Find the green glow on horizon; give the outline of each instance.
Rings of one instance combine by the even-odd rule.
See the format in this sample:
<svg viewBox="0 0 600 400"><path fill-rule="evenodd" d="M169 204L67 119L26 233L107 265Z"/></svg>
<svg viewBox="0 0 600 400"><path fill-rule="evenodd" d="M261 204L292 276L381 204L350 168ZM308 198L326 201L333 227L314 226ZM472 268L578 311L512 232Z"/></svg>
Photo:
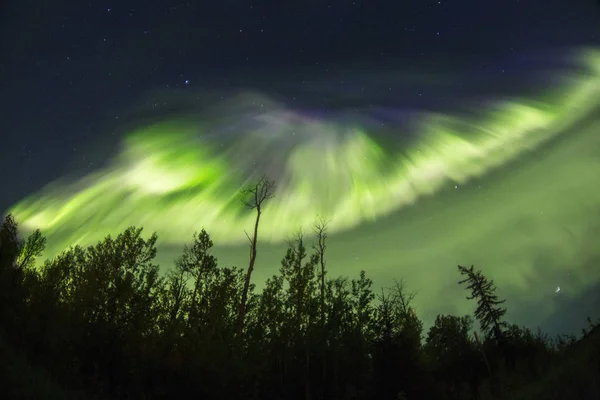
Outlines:
<svg viewBox="0 0 600 400"><path fill-rule="evenodd" d="M193 123L167 122L141 128L128 136L119 155L110 166L69 185L54 184L17 204L10 210L26 229L40 228L49 239L50 256L73 244L90 244L102 239L108 233L119 232L131 225L143 226L150 231L158 231L162 242L177 244L187 242L191 232L202 226L207 227L217 243L234 245L245 242L244 229L251 226L254 215L243 210L239 197L239 189L250 183L263 173L273 170L280 172L276 196L269 205L261 226L261 239L272 242L280 242L299 229L309 230L318 214L330 219L332 233L348 230L366 221L385 216L426 196L434 195L450 183L461 185L515 159L573 126L597 107L600 97L600 57L598 52L586 51L587 74L570 78L569 86L552 95L553 101L507 101L490 110L484 110L476 121L466 121L447 115L429 115L421 122L419 140L403 153L382 148L363 128L357 127L344 131L321 122L308 121L296 127L303 131L280 164L265 162L277 156L269 146L287 141L290 135L280 132L241 132L238 140L230 148L220 149L215 142L192 140L197 127ZM243 158L255 159L251 167L238 161Z"/></svg>
<svg viewBox="0 0 600 400"><path fill-rule="evenodd" d="M439 312L458 314L470 312L472 306L456 283L456 263L474 264L497 282L502 297L508 298L509 314L534 327L568 298L574 298L600 282L600 270L594 262L600 257L588 230L600 227L600 191L597 184L600 173L600 51L587 50L580 53L584 68L559 77L562 85L550 89L535 99L508 99L491 108L476 110L472 118L430 113L423 116L407 148L392 147L405 132L385 134L357 125L347 128L337 123L301 117L263 98L266 109L257 119L261 126L250 129L239 115L226 115L245 129L232 136L211 137L193 121L177 120L141 127L125 137L121 151L106 167L75 181L53 183L9 209L25 230L40 228L48 240L47 257L51 257L73 244L89 245L135 224L159 235L158 261L167 269L195 230L205 227L216 243L215 252L221 264L244 266L247 261L247 240L243 231L252 228L254 216L242 207L238 191L264 174L276 180L277 195L268 205L261 221L259 266L252 277L259 287L276 270L285 249L285 240L300 228L307 233L319 215L331 220L328 262L330 276L355 276L364 268L380 287L395 278L406 278L411 289L418 290L417 310L426 323ZM210 120L201 124L210 127Z"/></svg>

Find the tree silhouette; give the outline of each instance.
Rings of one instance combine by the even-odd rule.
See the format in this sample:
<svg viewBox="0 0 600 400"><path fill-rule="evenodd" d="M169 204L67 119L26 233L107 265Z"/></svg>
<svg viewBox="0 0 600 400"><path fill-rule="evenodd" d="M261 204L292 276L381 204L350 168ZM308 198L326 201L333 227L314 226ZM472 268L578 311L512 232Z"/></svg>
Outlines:
<svg viewBox="0 0 600 400"><path fill-rule="evenodd" d="M183 253L175 262L175 271L178 271L177 275L183 277L187 275L192 277L192 290L189 307L187 323L189 327L196 327L200 322L198 316L206 314L208 305L208 286L213 283L214 275L217 268L217 259L209 253L214 244L206 231L203 228L200 233L193 233L194 240L191 247L185 246Z"/></svg>
<svg viewBox="0 0 600 400"><path fill-rule="evenodd" d="M458 265L459 273L467 277L463 280L459 281L459 284L467 284L467 289L471 291L471 295L466 298L470 300L477 299L477 307L475 311L475 316L479 322L481 330L483 331L487 338L494 337L496 343L503 357L501 357L509 368L514 369L515 365L515 356L514 347L507 341L503 330L508 326L502 319L506 312L506 309L500 306L506 300L499 300L495 292L496 288L493 280L488 280L481 271L475 270L473 265L469 268ZM495 382L494 389L501 397L505 397L505 383L501 378ZM487 362L489 358L489 353L484 349L485 345L481 349Z"/></svg>
<svg viewBox="0 0 600 400"><path fill-rule="evenodd" d="M317 241L313 248L318 256L320 269L319 274L319 281L320 285L319 289L320 293L320 312L321 322L324 327L325 320L325 286L326 270L325 251L327 247L327 230L328 222L321 218L320 218L313 228Z"/></svg>
<svg viewBox="0 0 600 400"><path fill-rule="evenodd" d="M484 400L497 398L538 399L594 398L600 379L598 367L599 331L594 323L579 336L561 337L551 341L545 334L503 322L504 313L492 282L473 268L459 268L479 306L475 314L486 335L476 343L471 335L472 321L469 316L438 315L421 344L423 325L413 306L415 295L408 292L402 279L375 298L372 281L363 270L357 278L329 277L325 261L326 223L317 223L314 236L307 238L300 233L292 238L276 274L268 279L262 291L256 293L247 271L233 267L222 267L211 253L213 243L205 229L195 234L169 272L161 276L155 261L157 236L143 237L141 229L133 227L88 247L73 246L39 266L34 262L44 249L45 239L38 230L23 241L15 220L9 215L0 229L0 376L9 398L148 399L167 399L185 396L204 399L280 399L291 400L334 399L395 399ZM239 335L239 306L245 290L247 302L242 341Z"/></svg>
<svg viewBox="0 0 600 400"><path fill-rule="evenodd" d="M16 267L15 263L21 247L21 242L18 235L18 225L14 218L10 213L5 218L1 227L0 228L0 267L4 269L11 267Z"/></svg>
<svg viewBox="0 0 600 400"><path fill-rule="evenodd" d="M442 392L455 398L468 398L476 395L478 385L485 377L485 370L475 344L470 335L473 321L470 316L459 317L448 315L438 315L433 325L427 334L424 350L426 356Z"/></svg>
<svg viewBox="0 0 600 400"><path fill-rule="evenodd" d="M377 334L374 341L373 358L376 393L378 398L387 399L395 398L400 395L406 395L410 398L421 398L427 396L421 390L424 386L422 381L424 377L424 367L421 355L421 343L422 323L417 316L412 304L416 294L407 292L404 281L396 281L387 294L383 291L379 298L379 304L375 311L375 325Z"/></svg>
<svg viewBox="0 0 600 400"><path fill-rule="evenodd" d="M506 312L506 308L500 307L506 300L499 300L495 292L496 288L493 280L488 280L480 270L474 270L474 265L469 268L458 265L459 273L467 277L463 280L459 281L459 284L467 284L466 289L471 290L471 295L466 297L468 300L477 299L477 307L475 312L475 316L479 322L482 331L487 335L494 335L498 343L501 343L503 339L502 334L502 328L507 325L502 319Z"/></svg>
<svg viewBox="0 0 600 400"><path fill-rule="evenodd" d="M0 319L11 322L17 327L16 332L24 328L21 324L25 323L26 314L29 298L36 282L36 275L33 269L36 258L42 254L45 248L45 239L39 230L34 231L25 241L19 236L18 224L12 215L8 214L5 218L0 229ZM0 322L0 332L2 327L2 322Z"/></svg>
<svg viewBox="0 0 600 400"><path fill-rule="evenodd" d="M249 265L247 270L240 302L237 324L237 333L240 338L243 333L245 318L248 295L251 280L251 276L254 269L257 253L258 229L261 215L263 210L264 202L274 197L275 183L269 180L264 176L252 187L241 192L246 199L244 203L248 209L256 209L256 216L252 238L247 234L250 244L250 254Z"/></svg>
<svg viewBox="0 0 600 400"><path fill-rule="evenodd" d="M38 229L33 232L20 247L19 254L16 260L16 267L19 269L25 269L29 267L32 267L35 262L35 259L41 256L45 250L46 244L46 238L42 236L41 231Z"/></svg>
<svg viewBox="0 0 600 400"><path fill-rule="evenodd" d="M327 246L327 230L328 222L321 217L318 222L314 225L313 230L316 238L316 242L313 246L319 261L319 271L318 275L319 283L319 295L320 299L319 306L321 335L325 335L326 315L326 307L325 303L326 293L326 264L325 253ZM325 382L327 378L327 359L322 356L321 367L322 377L321 375L322 382ZM324 353L328 345L327 341L323 341L320 345L324 349ZM320 396L325 397L325 393L323 391ZM322 389L325 389L324 384Z"/></svg>
<svg viewBox="0 0 600 400"><path fill-rule="evenodd" d="M315 270L319 260L318 254L314 254L309 258L304 242L304 237L302 233L298 233L293 241L290 241L286 254L281 263L281 275L288 284L285 306L289 316L288 335L295 343L294 353L303 359L300 373L304 376L302 388L306 399L311 398L311 338L315 323L318 318L318 310L316 294Z"/></svg>

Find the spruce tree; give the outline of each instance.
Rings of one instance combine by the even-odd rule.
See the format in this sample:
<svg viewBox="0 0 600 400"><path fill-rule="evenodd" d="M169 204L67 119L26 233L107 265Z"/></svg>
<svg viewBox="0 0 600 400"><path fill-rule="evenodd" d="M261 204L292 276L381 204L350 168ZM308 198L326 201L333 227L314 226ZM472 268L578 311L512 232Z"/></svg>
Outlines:
<svg viewBox="0 0 600 400"><path fill-rule="evenodd" d="M501 344L503 340L502 328L507 324L502 319L506 312L506 308L500 307L506 300L499 300L496 294L496 288L493 280L488 280L480 270L474 270L474 265L469 268L459 265L458 268L461 275L466 276L464 280L459 281L459 284L467 284L467 289L471 290L471 295L467 297L468 300L477 299L477 307L475 312L475 316L479 322L482 331L489 336L494 335L498 343Z"/></svg>

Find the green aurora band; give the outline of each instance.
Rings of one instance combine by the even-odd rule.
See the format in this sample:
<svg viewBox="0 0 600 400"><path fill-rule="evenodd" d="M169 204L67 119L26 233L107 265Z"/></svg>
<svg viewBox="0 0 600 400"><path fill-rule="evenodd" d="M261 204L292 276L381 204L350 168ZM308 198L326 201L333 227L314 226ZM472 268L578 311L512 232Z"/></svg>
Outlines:
<svg viewBox="0 0 600 400"><path fill-rule="evenodd" d="M260 228L261 249L257 281L273 274L287 238L299 229L309 233L318 215L330 220L330 263L333 274L353 275L363 268L382 286L392 278L406 277L412 288L419 289L418 306L426 319L439 312L468 312L470 308L456 284L456 263L476 264L495 279L503 293L525 310L554 295L555 286L563 287L561 296L573 296L600 281L600 268L592 268L583 260L592 257L592 250L582 252L586 229L591 229L600 201L597 179L600 173L600 124L597 113L600 102L600 52L590 48L578 52L584 67L562 80L566 83L535 100L506 100L470 119L430 113L423 115L408 149L387 145L366 128L304 117L272 103L255 120L259 126L223 139L197 133L208 128L193 121L182 119L143 126L126 137L122 150L109 166L72 183L56 182L9 209L26 230L39 228L48 238L50 258L74 244L88 245L133 225L158 232L162 245L180 248L190 240L192 232L205 226L218 245L217 255L224 261L243 265L247 251L244 230L251 227L255 216L243 208L238 191L266 174L277 181L277 193L267 206ZM556 305L548 302L533 319L509 308L513 319L536 324L553 313Z"/></svg>

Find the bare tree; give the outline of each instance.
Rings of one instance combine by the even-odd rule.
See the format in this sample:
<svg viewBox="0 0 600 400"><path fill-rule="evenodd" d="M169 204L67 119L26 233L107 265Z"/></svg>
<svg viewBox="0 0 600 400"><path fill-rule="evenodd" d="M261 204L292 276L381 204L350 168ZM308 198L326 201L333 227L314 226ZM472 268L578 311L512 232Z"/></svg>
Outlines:
<svg viewBox="0 0 600 400"><path fill-rule="evenodd" d="M240 338L243 332L246 312L246 306L252 273L254 269L257 253L258 229L264 201L271 199L274 195L275 185L274 181L269 180L264 175L255 185L242 191L243 198L243 202L248 209L256 210L256 217L252 238L246 232L250 245L250 256L248 269L246 275L241 299L239 309L237 325L237 333Z"/></svg>
<svg viewBox="0 0 600 400"><path fill-rule="evenodd" d="M396 303L403 318L407 318L409 316L415 312L412 307L412 303L417 294L412 292L407 292L406 288L406 284L403 278L400 280L395 280L392 288L393 298Z"/></svg>
<svg viewBox="0 0 600 400"><path fill-rule="evenodd" d="M325 277L326 273L325 266L325 251L327 247L326 243L327 235L327 226L329 222L321 217L314 225L313 230L317 239L317 243L312 246L319 258L320 274L319 272L320 294L320 312L321 334L325 336ZM323 382L327 382L327 361L326 357L322 357L322 378ZM325 392L323 392L323 397L325 397ZM324 386L322 390L326 390ZM324 344L326 345L326 340Z"/></svg>
<svg viewBox="0 0 600 400"><path fill-rule="evenodd" d="M323 218L319 218L319 219L313 228L317 239L317 243L313 247L319 257L320 275L319 273L320 285L320 307L321 323L324 327L325 319L325 275L326 275L324 254L327 247L326 243L327 235L327 228L329 221L324 220Z"/></svg>

